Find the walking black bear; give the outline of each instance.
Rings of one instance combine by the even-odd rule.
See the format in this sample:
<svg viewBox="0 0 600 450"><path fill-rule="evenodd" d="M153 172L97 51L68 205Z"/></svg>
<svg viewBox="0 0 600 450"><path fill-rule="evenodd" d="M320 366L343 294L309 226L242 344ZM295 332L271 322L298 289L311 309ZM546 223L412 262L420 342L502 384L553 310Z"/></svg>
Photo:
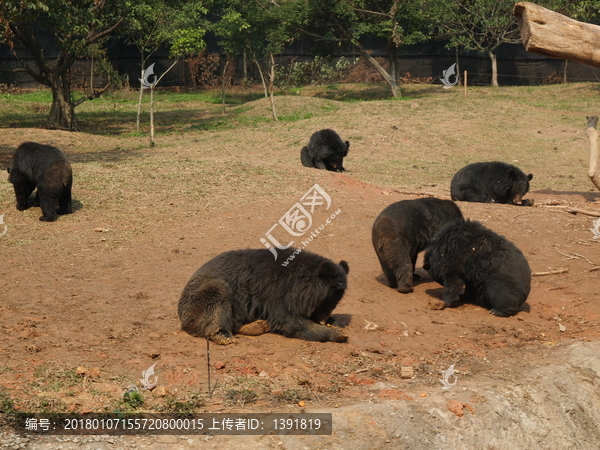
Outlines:
<svg viewBox="0 0 600 450"><path fill-rule="evenodd" d="M416 260L419 252L425 250L436 232L447 223L459 220L463 218L461 211L453 201L434 198L423 198L412 200L405 200L393 203L384 209L375 220L372 229L372 239L374 248L389 285L402 293L408 293L413 291L412 285Z"/></svg>
<svg viewBox="0 0 600 450"><path fill-rule="evenodd" d="M24 210L29 208L29 197L37 186L34 206L40 206L43 214L39 219L48 222L55 221L57 217L56 202L59 204L58 214L68 214L72 212L71 190L72 186L72 169L68 160L61 150L55 147L32 142L25 142L18 147L14 154L9 169L9 181L13 184L18 210Z"/></svg>
<svg viewBox="0 0 600 450"><path fill-rule="evenodd" d="M453 302L459 300L464 286L464 294L462 300L477 303L489 309L492 314L503 317L515 315L529 295L531 282L531 271L526 259L520 250L511 242L475 221L464 220L447 225L440 230L425 253L424 266L435 281L443 285L443 299L445 306L452 306Z"/></svg>

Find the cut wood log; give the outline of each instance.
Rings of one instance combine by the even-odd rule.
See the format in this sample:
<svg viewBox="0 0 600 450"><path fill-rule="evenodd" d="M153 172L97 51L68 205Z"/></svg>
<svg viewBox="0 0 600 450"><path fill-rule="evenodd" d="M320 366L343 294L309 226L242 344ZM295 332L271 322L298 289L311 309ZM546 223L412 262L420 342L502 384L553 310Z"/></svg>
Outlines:
<svg viewBox="0 0 600 450"><path fill-rule="evenodd" d="M529 52L553 58L564 59L589 65L600 68L600 26L580 22L530 2L520 2L515 5L513 12L517 19L521 36L525 49Z"/></svg>

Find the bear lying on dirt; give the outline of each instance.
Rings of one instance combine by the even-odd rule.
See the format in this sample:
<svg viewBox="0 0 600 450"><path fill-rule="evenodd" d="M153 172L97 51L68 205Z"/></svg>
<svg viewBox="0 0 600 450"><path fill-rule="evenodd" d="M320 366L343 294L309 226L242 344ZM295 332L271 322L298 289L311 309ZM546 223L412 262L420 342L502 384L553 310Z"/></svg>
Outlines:
<svg viewBox="0 0 600 450"><path fill-rule="evenodd" d="M471 202L513 204L524 206L533 206L533 201L529 199L523 201L523 196L529 191L529 181L533 178L532 174L527 175L517 167L503 162L480 162L470 164L460 169L454 176L451 182L451 196L453 200Z"/></svg>
<svg viewBox="0 0 600 450"><path fill-rule="evenodd" d="M436 282L444 286L442 299L445 306L450 306L459 299L464 286L463 300L476 303L490 309L490 313L503 317L515 315L530 293L531 271L526 259L520 250L511 242L475 221L464 220L444 226L437 234L425 254L424 267Z"/></svg>
<svg viewBox="0 0 600 450"><path fill-rule="evenodd" d="M268 249L248 249L229 251L221 254L206 263L195 272L184 289L178 304L178 312L182 329L193 336L205 337L219 344L229 344L234 342L233 334L237 334L245 326L257 321L266 321L265 329L292 338L324 342L328 341L341 342L347 340L347 336L341 328L333 326L332 312L343 296L347 285L348 264L343 260L338 264L323 257L305 250L300 251L289 265L284 267L276 260ZM295 248L290 248L282 252L283 260L295 252ZM261 333L249 332L254 335Z"/></svg>
<svg viewBox="0 0 600 450"><path fill-rule="evenodd" d="M453 201L434 198L423 198L419 199L398 201L386 207L375 220L372 229L372 241L381 266L390 286L402 293L408 293L413 291L412 285L416 260L419 252L425 250L436 232L447 223L459 220L463 218L461 211Z"/></svg>
<svg viewBox="0 0 600 450"><path fill-rule="evenodd" d="M34 206L41 206L43 215L38 220L49 222L57 219L56 201L59 205L58 214L68 214L72 212L71 192L72 184L72 171L70 163L62 151L55 147L32 142L25 142L18 147L14 154L9 169L9 180L13 185L16 197L17 209L21 211L29 208L29 197L37 186Z"/></svg>
<svg viewBox="0 0 600 450"><path fill-rule="evenodd" d="M310 138L308 145L302 148L301 153L302 166L340 172L345 170L343 166L343 158L347 156L350 143L347 141L343 142L340 137L334 130L328 129L324 129L314 133Z"/></svg>

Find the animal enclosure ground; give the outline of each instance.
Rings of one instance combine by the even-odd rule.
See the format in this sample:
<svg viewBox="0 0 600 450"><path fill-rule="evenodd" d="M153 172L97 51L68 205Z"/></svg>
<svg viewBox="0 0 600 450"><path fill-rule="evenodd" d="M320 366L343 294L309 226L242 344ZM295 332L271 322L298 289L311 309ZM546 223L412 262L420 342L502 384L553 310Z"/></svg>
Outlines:
<svg viewBox="0 0 600 450"><path fill-rule="evenodd" d="M134 134L135 101L106 100L84 104L79 117L84 133L40 130L45 114L35 102L0 96L0 162L4 165L20 142L30 140L59 147L72 161L74 212L51 224L38 222L39 208L18 212L5 170L0 185L0 210L8 231L0 239L0 394L18 409L29 411L105 411L133 408L121 400L122 389L139 380L142 371L154 363L160 389L145 394L139 410L188 411L298 411L305 407L344 405L373 398L406 399L441 388L440 373L453 363L462 380L482 373L497 378L526 364L542 364L547 350L569 340L597 340L600 333L600 239L594 239L592 216L566 213L567 206L600 212L600 196L587 177L588 144L585 134L586 115L597 114L597 84L470 90L466 100L458 89L443 90L433 86L410 87L404 100L336 101L324 95L333 88L275 97L279 115L287 119L272 123L266 99L228 106L224 115L219 104L166 96L157 106L157 146L149 149L147 137ZM212 397L208 398L206 341L181 332L175 306L186 282L199 265L225 250L260 247L263 236L316 182L331 196L333 209L342 211L307 248L337 262L343 258L350 264L349 287L334 314L349 336L348 343L314 343L268 334L256 337L240 336L233 346L210 345ZM503 160L534 174L529 197L536 201L532 208L490 204L459 203L462 213L510 239L524 252L534 273L568 269L565 273L534 277L527 310L508 318L497 318L478 306L466 305L439 311L428 307L443 291L417 264L420 280L411 294L400 294L386 286L371 241L371 225L381 210L394 201L430 195L448 199L451 176L464 164L485 160ZM351 143L343 174L304 168L299 161L300 150L314 130L332 128ZM415 378L401 379L400 366L413 366ZM315 226L321 225L328 215L315 215Z"/></svg>

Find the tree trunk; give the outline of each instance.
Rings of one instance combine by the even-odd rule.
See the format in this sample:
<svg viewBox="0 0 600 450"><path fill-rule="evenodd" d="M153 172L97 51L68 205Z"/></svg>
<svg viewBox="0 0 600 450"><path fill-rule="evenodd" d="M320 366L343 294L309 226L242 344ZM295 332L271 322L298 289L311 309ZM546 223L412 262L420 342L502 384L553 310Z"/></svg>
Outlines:
<svg viewBox="0 0 600 450"><path fill-rule="evenodd" d="M270 57L270 61L269 84L269 96L273 119L278 122L278 118L276 112L274 100L274 93L275 67L276 67L274 59L274 56L271 52Z"/></svg>
<svg viewBox="0 0 600 450"><path fill-rule="evenodd" d="M47 128L53 128L64 129L72 131L77 131L78 127L75 115L73 102L71 101L70 82L65 69L65 73L61 74L53 70L49 77L51 82L51 86L53 98L49 116L47 123Z"/></svg>
<svg viewBox="0 0 600 450"><path fill-rule="evenodd" d="M580 22L532 3L528 2L520 2L515 5L514 12L518 22L521 36L525 49L529 52L553 58L564 59L589 65L600 68L600 51L598 51L600 39L600 26Z"/></svg>
<svg viewBox="0 0 600 450"><path fill-rule="evenodd" d="M136 120L136 132L140 134L140 123L141 119L142 107L144 88L144 84L140 82L140 90L138 104ZM144 56L144 51L140 49L141 57L141 78L143 81L144 75L145 67L147 60Z"/></svg>
<svg viewBox="0 0 600 450"><path fill-rule="evenodd" d="M149 108L150 112L150 145L152 148L155 144L154 137L155 128L154 130L154 105L153 94L155 85L150 86L150 104Z"/></svg>
<svg viewBox="0 0 600 450"><path fill-rule="evenodd" d="M598 121L598 116L587 116L588 121L586 133L590 143L590 154L588 175L593 184L600 190L600 164L599 159L598 138L599 136L596 128Z"/></svg>
<svg viewBox="0 0 600 450"><path fill-rule="evenodd" d="M230 62L229 56L228 55L222 74L222 90L221 94L222 106L222 112L224 116L226 113L226 107L225 96L227 71L228 66Z"/></svg>
<svg viewBox="0 0 600 450"><path fill-rule="evenodd" d="M488 54L491 60L492 71L492 75L491 86L494 87L499 87L498 80L497 59L496 55L492 52L494 51L489 51Z"/></svg>
<svg viewBox="0 0 600 450"><path fill-rule="evenodd" d="M140 134L140 127L142 108L143 98L144 88L142 84L140 87L137 112L136 121L136 132Z"/></svg>
<svg viewBox="0 0 600 450"><path fill-rule="evenodd" d="M387 50L389 59L389 77L391 81L393 81L394 86L396 93L393 97L397 97L399 92L398 81L399 76L398 71L398 65L397 60L396 47L392 40L388 40L387 46Z"/></svg>
<svg viewBox="0 0 600 450"><path fill-rule="evenodd" d="M258 60L253 51L251 54L254 62L258 70L261 81L261 83L263 87L265 98L268 98L268 89L267 85L262 69Z"/></svg>
<svg viewBox="0 0 600 450"><path fill-rule="evenodd" d="M352 43L357 47L359 51L365 58L381 75L388 84L390 88L393 97L397 98L402 97L401 91L398 85L397 77L393 76L389 73L378 63L376 59L371 56L368 52L357 40ZM393 69L395 73L395 64ZM392 64L391 60L389 64Z"/></svg>

